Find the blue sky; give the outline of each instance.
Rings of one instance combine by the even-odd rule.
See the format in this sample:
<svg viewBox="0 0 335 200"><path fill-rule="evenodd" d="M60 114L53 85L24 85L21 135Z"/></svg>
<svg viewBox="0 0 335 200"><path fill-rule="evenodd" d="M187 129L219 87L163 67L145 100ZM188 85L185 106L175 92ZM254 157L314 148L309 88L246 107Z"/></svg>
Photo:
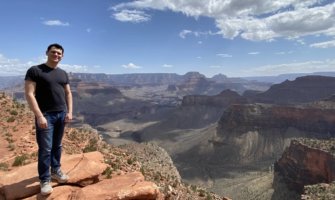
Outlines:
<svg viewBox="0 0 335 200"><path fill-rule="evenodd" d="M286 73L329 71L335 71L335 0L246 0L136 0L132 1L108 0L60 0L56 1L36 0L9 0L0 2L0 75L23 75L30 66L45 62L45 49L51 43L59 43L65 47L65 54L60 66L69 72L103 73L112 74L135 73L171 73L184 74L190 71L197 71L209 77L219 73L232 77L276 75Z"/></svg>

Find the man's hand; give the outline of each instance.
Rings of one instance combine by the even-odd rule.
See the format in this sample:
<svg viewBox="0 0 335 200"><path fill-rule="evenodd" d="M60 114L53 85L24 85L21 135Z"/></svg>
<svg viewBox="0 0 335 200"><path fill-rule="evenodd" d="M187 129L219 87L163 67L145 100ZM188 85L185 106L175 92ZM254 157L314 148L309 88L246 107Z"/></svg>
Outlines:
<svg viewBox="0 0 335 200"><path fill-rule="evenodd" d="M68 123L72 121L72 113L67 113L65 118L65 122Z"/></svg>
<svg viewBox="0 0 335 200"><path fill-rule="evenodd" d="M44 116L40 116L38 117L37 118L37 123L40 128L44 129L48 127L47 121L45 117Z"/></svg>

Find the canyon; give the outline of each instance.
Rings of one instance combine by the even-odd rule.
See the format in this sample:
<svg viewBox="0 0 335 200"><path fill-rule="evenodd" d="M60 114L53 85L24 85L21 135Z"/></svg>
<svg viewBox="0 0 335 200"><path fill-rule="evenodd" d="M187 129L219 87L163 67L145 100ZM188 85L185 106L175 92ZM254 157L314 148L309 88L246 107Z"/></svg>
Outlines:
<svg viewBox="0 0 335 200"><path fill-rule="evenodd" d="M221 74L210 78L196 72L190 72L184 75L170 74L140 74L118 75L94 74L71 74L71 85L74 96L76 119L71 126L75 128L92 125L107 143L118 146L127 145L135 143L152 143L161 147L168 153L181 176L182 180L188 183L201 186L218 194L236 199L299 199L304 190L304 186L322 182L329 184L334 180L332 175L326 179L316 178L306 182L298 180L292 175L297 174L286 170L293 166L288 158L292 157L286 150L292 153L299 152L298 143L293 141L301 141L301 137L317 141L330 141L331 145L326 151L332 151L333 139L335 135L335 97L335 78L321 75L304 76L274 84L267 82L261 82L239 78L229 78ZM326 160L330 163L323 171L329 173L334 171L333 164L334 155L330 153ZM306 165L313 161L308 161L302 166L295 167L296 171L303 169L307 172L298 177L309 176ZM301 151L305 153L313 151L306 147ZM22 96L22 92L18 91L13 95ZM317 173L312 170L311 174Z"/></svg>

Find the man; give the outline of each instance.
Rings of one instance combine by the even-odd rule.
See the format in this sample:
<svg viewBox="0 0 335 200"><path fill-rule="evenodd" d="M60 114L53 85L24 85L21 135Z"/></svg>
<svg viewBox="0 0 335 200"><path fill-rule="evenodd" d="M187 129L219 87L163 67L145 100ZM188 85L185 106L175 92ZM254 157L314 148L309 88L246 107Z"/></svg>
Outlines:
<svg viewBox="0 0 335 200"><path fill-rule="evenodd" d="M31 109L35 115L36 134L36 138L38 146L38 171L42 195L49 195L53 190L50 184L51 179L55 179L58 183L64 183L68 181L69 177L60 170L61 164L62 139L64 132L65 124L72 120L72 96L69 84L68 74L57 66L63 57L64 51L63 47L58 44L52 44L48 46L46 53L47 57L46 63L31 67L27 72L25 78L25 93L26 99Z"/></svg>

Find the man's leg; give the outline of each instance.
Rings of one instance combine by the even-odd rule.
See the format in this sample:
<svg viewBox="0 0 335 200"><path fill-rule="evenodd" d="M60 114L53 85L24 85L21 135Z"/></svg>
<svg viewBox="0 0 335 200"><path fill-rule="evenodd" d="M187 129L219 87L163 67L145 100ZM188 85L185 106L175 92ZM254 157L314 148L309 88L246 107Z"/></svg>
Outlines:
<svg viewBox="0 0 335 200"><path fill-rule="evenodd" d="M53 116L47 113L43 115L46 119L48 124L48 127L44 129L40 128L36 121L36 138L38 146L38 172L40 181L41 193L42 195L46 195L50 194L53 190L50 184L51 177L50 173L51 153L53 138Z"/></svg>
<svg viewBox="0 0 335 200"><path fill-rule="evenodd" d="M60 183L64 183L68 181L69 177L61 171L60 166L61 168L61 163L62 143L62 139L64 134L65 124L65 119L66 113L64 112L58 112L57 115L57 120L54 125L53 144L51 152L51 174L52 178L56 180Z"/></svg>
<svg viewBox="0 0 335 200"><path fill-rule="evenodd" d="M59 169L61 165L60 160L61 160L62 146L62 139L64 134L65 124L65 117L66 113L64 112L60 112L58 113L57 114L57 120L54 125L53 141L51 153L51 169L55 171Z"/></svg>
<svg viewBox="0 0 335 200"><path fill-rule="evenodd" d="M50 171L51 157L51 153L53 138L53 129L52 116L48 114L43 115L47 119L48 127L44 129L39 127L37 123L36 124L36 138L38 146L38 169L39 177L40 181L50 181Z"/></svg>

